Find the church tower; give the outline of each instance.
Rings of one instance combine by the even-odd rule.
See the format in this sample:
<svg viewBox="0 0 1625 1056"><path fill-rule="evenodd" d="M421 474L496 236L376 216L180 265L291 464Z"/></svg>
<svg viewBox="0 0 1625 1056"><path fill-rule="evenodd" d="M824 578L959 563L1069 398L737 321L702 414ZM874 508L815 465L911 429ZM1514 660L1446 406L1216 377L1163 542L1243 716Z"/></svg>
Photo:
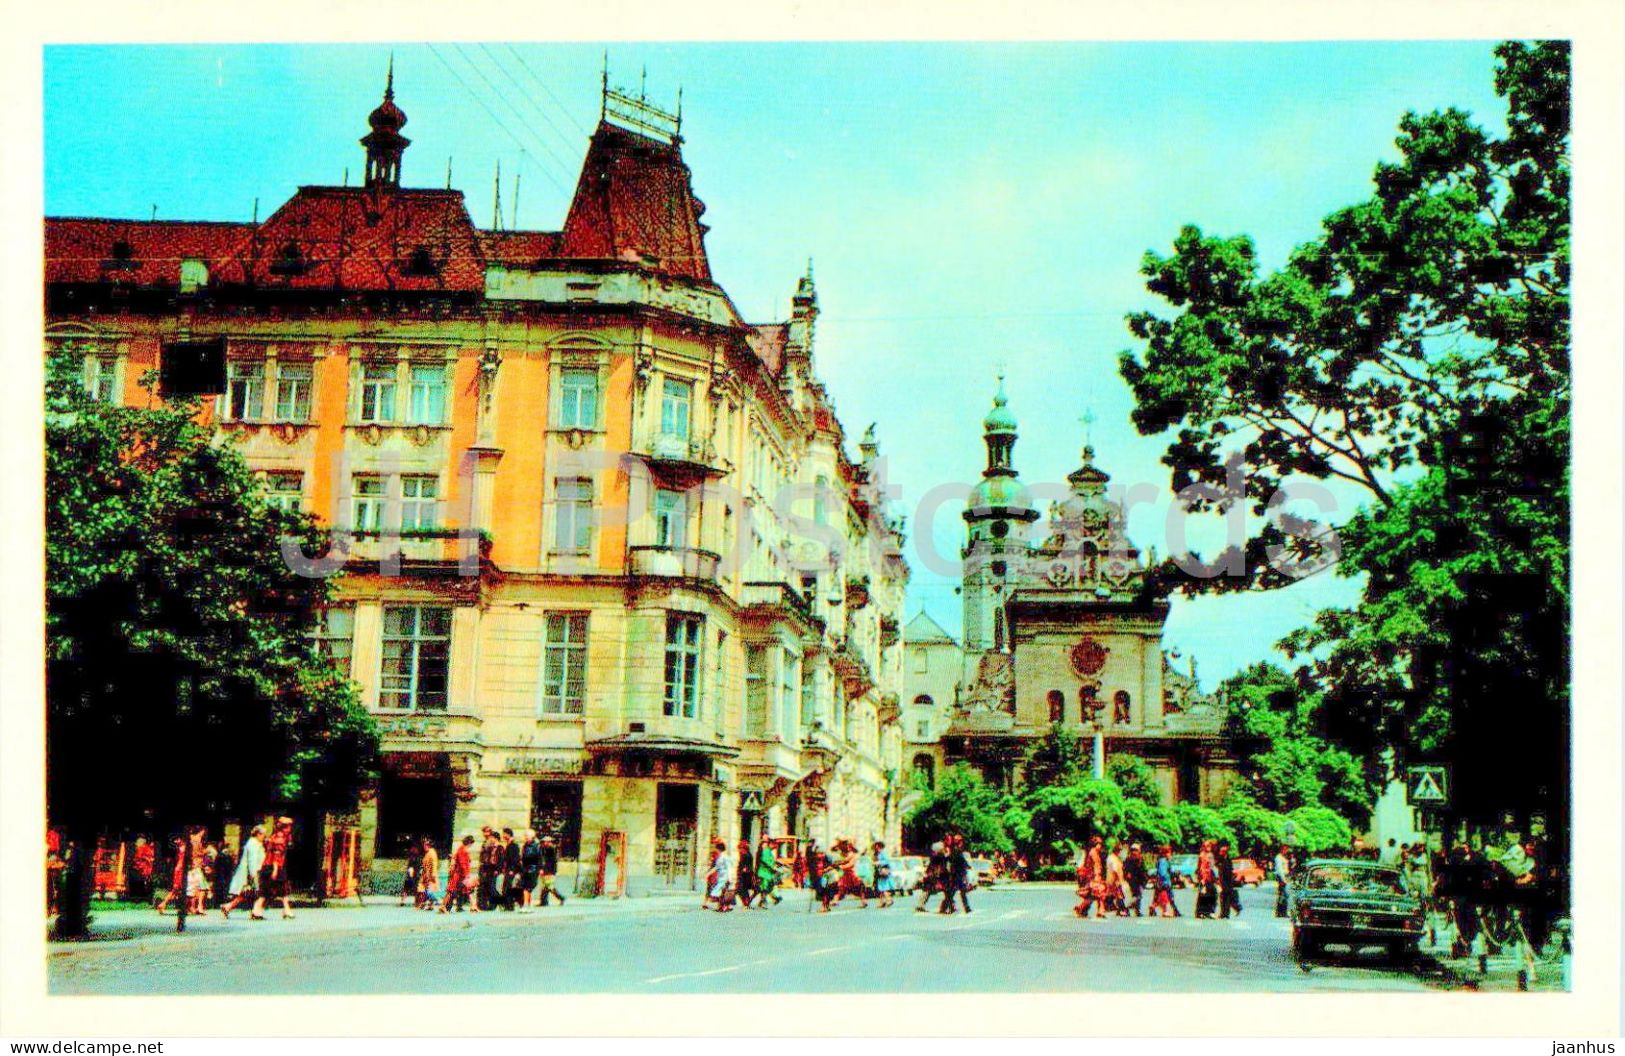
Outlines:
<svg viewBox="0 0 1625 1056"><path fill-rule="evenodd" d="M1013 466L1013 450L1017 437L1017 422L1008 408L1001 375L992 410L983 421L988 466L969 497L963 516L969 529L963 556L964 647L967 653L1008 650L1010 645L1005 622L1004 606L1012 582L1018 576L1027 548L1028 528L1039 516Z"/></svg>
<svg viewBox="0 0 1625 1056"><path fill-rule="evenodd" d="M368 189L387 190L399 189L400 184L402 154L411 141L399 133L407 121L406 114L394 103L393 82L393 57L391 56L382 103L369 114L368 120L371 132L360 140L366 151L366 164L364 184Z"/></svg>

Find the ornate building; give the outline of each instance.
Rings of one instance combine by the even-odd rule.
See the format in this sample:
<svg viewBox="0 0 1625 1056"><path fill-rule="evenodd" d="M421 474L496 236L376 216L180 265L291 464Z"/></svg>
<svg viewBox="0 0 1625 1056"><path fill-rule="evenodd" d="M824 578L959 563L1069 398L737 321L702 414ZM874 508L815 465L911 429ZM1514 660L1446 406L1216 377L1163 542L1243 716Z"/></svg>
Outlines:
<svg viewBox="0 0 1625 1056"><path fill-rule="evenodd" d="M1126 752L1150 764L1167 802L1218 800L1227 788L1238 764L1223 731L1222 709L1198 691L1194 670L1176 672L1161 646L1169 604L1146 588L1147 561L1127 537L1121 504L1108 495L1109 475L1095 465L1095 449L1085 445L1082 465L1069 475L1069 495L1049 508L1038 542L1028 536L1039 515L1015 471L1013 458L1017 427L1001 385L984 425L988 463L966 506L968 537L964 551L965 685L941 746L944 762L969 761L995 783L1012 784L1030 743L1057 722L1078 731L1087 741L1100 732L1107 757Z"/></svg>
<svg viewBox="0 0 1625 1056"><path fill-rule="evenodd" d="M899 522L889 517L869 476L879 448L867 434L855 461L815 366L816 287L809 267L782 322L747 324L712 276L677 116L610 87L560 231L478 230L459 191L403 187L406 115L395 102L392 76L368 122L362 187L303 186L264 222L232 224L56 218L46 220L47 346L82 358L87 388L99 398L141 406L178 390L211 395L209 414L263 478L268 500L304 509L334 530L334 548L313 566L337 574L336 596L310 641L350 673L383 732L383 773L359 812L363 851L383 878L412 836L427 835L443 848L483 824L535 828L557 837L579 888L611 891L694 886L708 838L782 834L897 839L901 613L907 574Z"/></svg>

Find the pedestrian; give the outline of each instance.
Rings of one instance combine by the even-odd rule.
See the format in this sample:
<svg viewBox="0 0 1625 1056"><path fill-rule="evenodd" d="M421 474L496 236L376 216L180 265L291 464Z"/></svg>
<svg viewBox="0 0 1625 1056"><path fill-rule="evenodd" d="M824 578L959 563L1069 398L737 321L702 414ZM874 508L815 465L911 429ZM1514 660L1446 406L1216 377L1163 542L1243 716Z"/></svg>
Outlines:
<svg viewBox="0 0 1625 1056"><path fill-rule="evenodd" d="M776 904L782 902L782 897L777 894L776 889L781 879L781 867L772 841L765 837L759 843L756 859L756 872L759 909L767 909L769 900Z"/></svg>
<svg viewBox="0 0 1625 1056"><path fill-rule="evenodd" d="M712 844L712 861L706 877L706 895L701 908L710 908L713 901L718 912L731 912L733 867L728 854L726 842L720 837L714 837Z"/></svg>
<svg viewBox="0 0 1625 1056"><path fill-rule="evenodd" d="M526 829L520 851L521 863L521 912L529 913L533 910L535 893L540 881L541 869L541 844L534 829Z"/></svg>
<svg viewBox="0 0 1625 1056"><path fill-rule="evenodd" d="M230 890L234 877L235 862L225 839L214 845L214 854L212 860L211 873L213 888L211 893L216 906L224 905L232 896Z"/></svg>
<svg viewBox="0 0 1625 1056"><path fill-rule="evenodd" d="M431 910L437 907L439 899L439 856L431 838L423 835L417 842L419 854L418 881L417 889L413 895L413 906L420 911Z"/></svg>
<svg viewBox="0 0 1625 1056"><path fill-rule="evenodd" d="M497 908L500 891L500 879L503 867L503 852L498 834L491 826L483 826L482 831L483 840L480 851L478 883L477 910L490 911Z"/></svg>
<svg viewBox="0 0 1625 1056"><path fill-rule="evenodd" d="M287 854L292 845L293 821L287 817L278 817L272 831L265 841L265 856L260 875L259 893L254 910L254 914L262 914L267 903L272 900L281 901L282 919L292 919L294 915L290 906L291 887L287 871Z"/></svg>
<svg viewBox="0 0 1625 1056"><path fill-rule="evenodd" d="M892 864L882 841L875 841L872 847L871 858L874 877L875 890L880 900L880 908L889 908L894 904L896 887L892 877Z"/></svg>
<svg viewBox="0 0 1625 1056"><path fill-rule="evenodd" d="M1171 862L1171 845L1162 845L1158 850L1153 876L1154 892L1151 908L1152 915L1167 917L1177 917L1181 916L1173 897L1174 893L1174 877Z"/></svg>
<svg viewBox="0 0 1625 1056"><path fill-rule="evenodd" d="M1291 868L1290 849L1284 845L1279 848L1274 860L1272 873L1277 884L1275 911L1274 915L1279 918L1288 917L1288 890Z"/></svg>
<svg viewBox="0 0 1625 1056"><path fill-rule="evenodd" d="M501 879L501 902L503 910L513 912L519 907L523 868L521 847L515 839L513 829L505 827L502 831L502 845L503 857Z"/></svg>
<svg viewBox="0 0 1625 1056"><path fill-rule="evenodd" d="M735 867L735 897L742 908L749 909L756 896L756 865L748 839L742 838L737 843L737 859Z"/></svg>
<svg viewBox="0 0 1625 1056"><path fill-rule="evenodd" d="M422 841L416 837L407 837L406 862L398 904L398 908L404 908L410 900L416 905L420 888L420 880L422 857Z"/></svg>
<svg viewBox="0 0 1625 1056"><path fill-rule="evenodd" d="M262 826L254 826L244 844L229 886L230 901L221 906L223 917L228 919L231 910L246 902L251 906L251 919L264 919L263 914L253 908L258 900L258 889L260 873L264 863L265 851L263 842L264 830Z"/></svg>
<svg viewBox="0 0 1625 1056"><path fill-rule="evenodd" d="M1147 881L1147 869L1141 845L1136 842L1131 845L1123 866L1125 880L1128 887L1132 913L1136 917L1142 916L1142 900Z"/></svg>
<svg viewBox="0 0 1625 1056"><path fill-rule="evenodd" d="M541 838L539 865L540 869L538 902L544 909L548 902L549 897L556 898L561 906L565 901L565 896L558 890L557 879L559 864L559 851L553 836L549 835Z"/></svg>
<svg viewBox="0 0 1625 1056"><path fill-rule="evenodd" d="M127 886L127 896L130 900L144 904L150 902L153 896L153 878L156 866L156 856L155 845L144 836L137 836L131 857L130 876Z"/></svg>
<svg viewBox="0 0 1625 1056"><path fill-rule="evenodd" d="M469 907L469 893L473 880L472 873L472 850L476 839L471 835L465 835L452 854L444 898L438 908L439 912L446 913L452 910L463 911Z"/></svg>
<svg viewBox="0 0 1625 1056"><path fill-rule="evenodd" d="M1220 840L1214 859L1214 868L1219 888L1219 918L1226 919L1233 913L1239 917L1241 910L1238 887L1235 880L1234 867L1228 842Z"/></svg>
<svg viewBox="0 0 1625 1056"><path fill-rule="evenodd" d="M949 891L945 907L941 912L952 913L953 898L956 893L966 915L972 912L968 899L968 892L975 882L971 866L962 835L954 834L950 839L948 850L948 865Z"/></svg>
<svg viewBox="0 0 1625 1056"><path fill-rule="evenodd" d="M1106 863L1103 846L1103 837L1097 834L1091 837L1089 844L1081 855L1077 871L1079 904L1073 911L1078 917L1087 919L1092 914L1096 919L1105 917L1106 885Z"/></svg>
<svg viewBox="0 0 1625 1056"><path fill-rule="evenodd" d="M1106 860L1106 888L1107 910L1119 916L1128 916L1128 911L1124 901L1124 894L1126 882L1126 874L1123 856L1123 846L1121 842L1114 842Z"/></svg>
<svg viewBox="0 0 1625 1056"><path fill-rule="evenodd" d="M860 908L869 908L864 884L859 874L860 855L854 843L849 839L843 839L837 843L833 849L839 869L833 902L839 902L849 895L857 895ZM822 911L829 912L833 903L827 901Z"/></svg>
<svg viewBox="0 0 1625 1056"><path fill-rule="evenodd" d="M1492 881L1492 873L1488 862L1465 841L1459 844L1449 867L1445 888L1456 927L1457 937L1452 950L1452 956L1463 957L1472 954L1479 931L1478 908L1481 900Z"/></svg>
<svg viewBox="0 0 1625 1056"><path fill-rule="evenodd" d="M1219 893L1218 881L1215 868L1214 845L1212 841L1204 841L1200 844L1194 876L1197 893L1194 915L1196 919L1212 919L1217 908Z"/></svg>
<svg viewBox="0 0 1625 1056"><path fill-rule="evenodd" d="M810 838L800 859L806 884L810 890L813 902L823 903L828 901L823 889L824 856L815 838Z"/></svg>
<svg viewBox="0 0 1625 1056"><path fill-rule="evenodd" d="M945 841L938 841L931 845L929 859L920 885L921 895L915 907L917 912L926 912L929 899L936 894L941 894L945 903L951 899L951 895L947 893L947 881L948 865Z"/></svg>

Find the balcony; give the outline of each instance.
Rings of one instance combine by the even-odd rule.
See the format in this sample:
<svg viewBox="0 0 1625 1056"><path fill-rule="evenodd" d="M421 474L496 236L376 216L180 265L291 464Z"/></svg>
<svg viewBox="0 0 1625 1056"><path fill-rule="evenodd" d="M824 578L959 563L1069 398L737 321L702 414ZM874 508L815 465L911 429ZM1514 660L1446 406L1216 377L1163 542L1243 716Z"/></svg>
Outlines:
<svg viewBox="0 0 1625 1056"><path fill-rule="evenodd" d="M362 566L357 571L372 571L371 565L382 575L476 576L491 567L490 558L492 539L489 533L477 529L448 528L398 531L364 530L336 530L329 534L330 546L326 560L341 560L347 566ZM322 555L310 555L309 560L322 561Z"/></svg>
<svg viewBox="0 0 1625 1056"><path fill-rule="evenodd" d="M716 553L702 549L662 546L630 546L628 550L629 572L634 576L695 579L716 582L720 558Z"/></svg>
<svg viewBox="0 0 1625 1056"><path fill-rule="evenodd" d="M842 679L850 696L858 696L876 684L869 665L851 636L837 638L835 650L831 653L831 665L836 675Z"/></svg>
<svg viewBox="0 0 1625 1056"><path fill-rule="evenodd" d="M725 475L729 467L708 438L658 433L644 437L634 444L633 454L644 460L654 472L680 483L692 483Z"/></svg>
<svg viewBox="0 0 1625 1056"><path fill-rule="evenodd" d="M747 609L768 617L792 615L813 627L822 630L825 621L814 615L812 599L788 583L781 581L752 581L741 584L741 604Z"/></svg>

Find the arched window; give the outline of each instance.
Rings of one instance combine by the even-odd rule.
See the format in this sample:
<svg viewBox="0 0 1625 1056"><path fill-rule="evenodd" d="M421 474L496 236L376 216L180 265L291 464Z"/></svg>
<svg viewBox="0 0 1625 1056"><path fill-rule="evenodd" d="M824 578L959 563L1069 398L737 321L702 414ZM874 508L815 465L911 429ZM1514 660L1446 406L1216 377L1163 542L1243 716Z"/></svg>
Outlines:
<svg viewBox="0 0 1625 1056"><path fill-rule="evenodd" d="M1047 695L1047 699L1049 710L1049 722L1058 723L1064 721L1064 694L1059 690L1050 690Z"/></svg>
<svg viewBox="0 0 1625 1056"><path fill-rule="evenodd" d="M1098 687L1091 685L1081 686L1078 693L1080 714L1080 722L1089 723L1095 721L1097 713L1102 706L1097 697Z"/></svg>
<svg viewBox="0 0 1625 1056"><path fill-rule="evenodd" d="M926 694L920 694L912 701L916 705L926 707L931 707L934 703L933 698Z"/></svg>
<svg viewBox="0 0 1625 1056"><path fill-rule="evenodd" d="M1119 724L1128 724L1131 720L1131 697L1127 691L1119 690L1114 694L1113 703L1113 722Z"/></svg>
<svg viewBox="0 0 1625 1056"><path fill-rule="evenodd" d="M934 758L928 754L922 753L915 756L913 762L913 768L914 772L927 789L934 788Z"/></svg>

